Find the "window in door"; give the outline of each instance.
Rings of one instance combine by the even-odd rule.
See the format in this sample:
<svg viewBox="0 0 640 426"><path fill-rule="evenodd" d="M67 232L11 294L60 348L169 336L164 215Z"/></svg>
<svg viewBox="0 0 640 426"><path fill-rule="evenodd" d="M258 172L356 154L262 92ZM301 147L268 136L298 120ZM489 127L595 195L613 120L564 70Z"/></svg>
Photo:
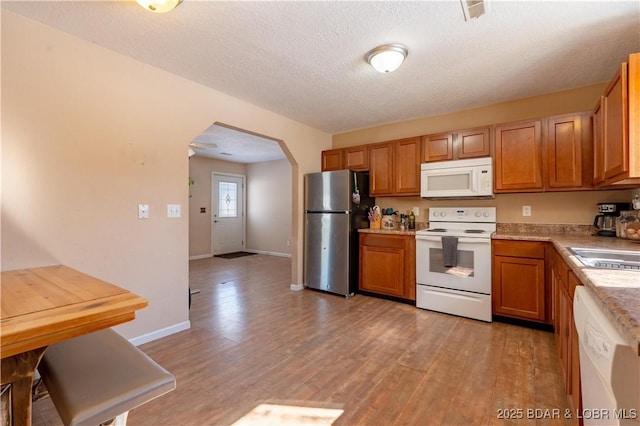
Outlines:
<svg viewBox="0 0 640 426"><path fill-rule="evenodd" d="M219 199L218 200L218 217L223 218L234 218L238 216L238 208L237 204L238 200L238 184L234 182L219 181L218 188Z"/></svg>

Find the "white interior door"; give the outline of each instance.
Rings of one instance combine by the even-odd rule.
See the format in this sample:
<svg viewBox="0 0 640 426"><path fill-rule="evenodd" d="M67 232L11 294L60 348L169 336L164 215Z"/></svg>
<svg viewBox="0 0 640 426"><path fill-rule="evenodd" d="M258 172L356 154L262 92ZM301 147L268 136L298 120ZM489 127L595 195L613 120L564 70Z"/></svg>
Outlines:
<svg viewBox="0 0 640 426"><path fill-rule="evenodd" d="M245 217L244 213L245 207L245 176L221 174L213 172L212 177L212 250L214 255L235 252L244 250L245 246Z"/></svg>

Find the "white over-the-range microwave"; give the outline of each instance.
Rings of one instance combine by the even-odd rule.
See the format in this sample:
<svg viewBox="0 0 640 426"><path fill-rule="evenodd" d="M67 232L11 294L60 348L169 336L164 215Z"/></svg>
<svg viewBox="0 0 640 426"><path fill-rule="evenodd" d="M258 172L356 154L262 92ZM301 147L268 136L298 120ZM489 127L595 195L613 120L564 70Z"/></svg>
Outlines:
<svg viewBox="0 0 640 426"><path fill-rule="evenodd" d="M426 163L421 164L421 198L467 198L473 197L484 198L493 198L493 164L491 156L490 157Z"/></svg>

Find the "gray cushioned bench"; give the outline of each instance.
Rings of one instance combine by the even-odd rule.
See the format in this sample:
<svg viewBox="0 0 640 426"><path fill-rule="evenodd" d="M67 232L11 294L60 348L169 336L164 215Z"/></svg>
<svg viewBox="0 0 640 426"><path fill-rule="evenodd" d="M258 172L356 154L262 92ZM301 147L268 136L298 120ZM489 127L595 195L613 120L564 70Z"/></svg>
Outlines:
<svg viewBox="0 0 640 426"><path fill-rule="evenodd" d="M48 347L38 369L54 404L62 420L65 425L98 425L118 417L116 424L125 424L128 411L148 401L175 389L175 377L112 329L106 329L54 344Z"/></svg>

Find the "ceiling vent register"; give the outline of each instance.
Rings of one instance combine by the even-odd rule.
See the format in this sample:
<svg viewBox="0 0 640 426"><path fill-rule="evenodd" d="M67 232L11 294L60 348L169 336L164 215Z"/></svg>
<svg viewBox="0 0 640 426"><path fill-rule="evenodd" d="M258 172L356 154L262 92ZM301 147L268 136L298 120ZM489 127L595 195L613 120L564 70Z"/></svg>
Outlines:
<svg viewBox="0 0 640 426"><path fill-rule="evenodd" d="M461 0L465 21L468 21L473 18L477 18L488 12L487 3L483 0Z"/></svg>

